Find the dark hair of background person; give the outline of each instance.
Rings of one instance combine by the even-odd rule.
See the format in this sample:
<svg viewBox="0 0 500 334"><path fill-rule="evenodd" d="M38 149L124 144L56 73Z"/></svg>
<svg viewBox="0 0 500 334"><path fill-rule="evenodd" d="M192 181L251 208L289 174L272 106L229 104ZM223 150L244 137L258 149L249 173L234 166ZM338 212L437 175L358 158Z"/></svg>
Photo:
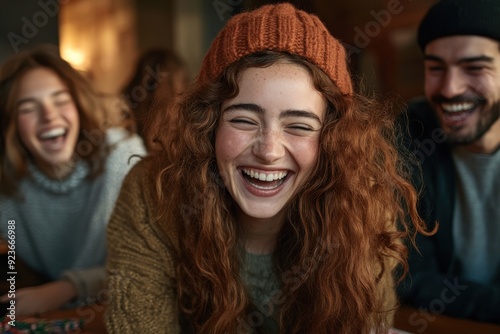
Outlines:
<svg viewBox="0 0 500 334"><path fill-rule="evenodd" d="M169 107L177 95L185 89L189 80L188 70L187 66L181 57L171 49L152 49L144 53L139 59L136 66L135 72L131 80L123 89L123 96L136 122L136 132L144 139L147 149L151 151L156 144L153 143L156 131L161 128L166 119L166 115L169 111Z"/></svg>

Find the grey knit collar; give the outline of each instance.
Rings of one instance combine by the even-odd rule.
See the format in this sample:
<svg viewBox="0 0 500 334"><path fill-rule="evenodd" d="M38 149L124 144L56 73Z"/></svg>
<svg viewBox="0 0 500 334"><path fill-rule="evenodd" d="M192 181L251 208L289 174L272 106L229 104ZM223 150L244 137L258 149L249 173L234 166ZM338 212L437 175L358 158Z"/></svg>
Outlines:
<svg viewBox="0 0 500 334"><path fill-rule="evenodd" d="M42 188L50 192L57 194L65 194L69 192L78 186L84 181L88 174L89 170L86 162L80 160L75 164L75 168L68 176L63 179L53 179L49 178L37 168L35 164L30 161L28 164L28 169L34 182Z"/></svg>

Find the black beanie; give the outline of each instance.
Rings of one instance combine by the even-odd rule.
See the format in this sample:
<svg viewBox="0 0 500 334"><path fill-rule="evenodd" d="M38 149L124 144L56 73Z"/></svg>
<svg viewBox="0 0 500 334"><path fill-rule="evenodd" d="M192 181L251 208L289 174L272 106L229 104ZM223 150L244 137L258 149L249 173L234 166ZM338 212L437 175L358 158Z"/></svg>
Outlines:
<svg viewBox="0 0 500 334"><path fill-rule="evenodd" d="M426 45L433 40L443 37L457 35L474 35L488 37L500 41L500 0L441 0L430 9L420 24L418 31L418 44L423 51Z"/></svg>

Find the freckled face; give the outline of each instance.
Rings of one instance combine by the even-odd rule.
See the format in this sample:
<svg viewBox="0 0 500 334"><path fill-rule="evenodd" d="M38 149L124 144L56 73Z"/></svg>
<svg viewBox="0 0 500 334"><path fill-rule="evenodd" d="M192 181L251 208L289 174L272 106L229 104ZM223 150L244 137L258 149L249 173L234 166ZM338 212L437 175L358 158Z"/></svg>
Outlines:
<svg viewBox="0 0 500 334"><path fill-rule="evenodd" d="M20 140L33 157L38 167L43 171L51 171L56 166L61 166L70 162L74 152L79 132L79 117L77 108L67 87L55 72L47 68L40 67L29 71L21 78L19 90L16 101L17 126Z"/></svg>
<svg viewBox="0 0 500 334"><path fill-rule="evenodd" d="M234 98L223 103L222 108L222 116L216 134L216 160L223 181L229 192L239 207L242 215L255 219L279 217L284 207L301 187L312 171L318 159L319 135L326 112L327 102L320 92L315 89L309 72L298 64L278 63L265 68L251 68L242 72L239 82L239 94Z"/></svg>

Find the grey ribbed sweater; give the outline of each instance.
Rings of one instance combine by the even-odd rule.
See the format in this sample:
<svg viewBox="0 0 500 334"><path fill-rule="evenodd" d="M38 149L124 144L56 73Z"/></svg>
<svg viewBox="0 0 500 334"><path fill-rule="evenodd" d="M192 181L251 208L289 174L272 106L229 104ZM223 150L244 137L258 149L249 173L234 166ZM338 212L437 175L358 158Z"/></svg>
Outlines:
<svg viewBox="0 0 500 334"><path fill-rule="evenodd" d="M15 220L16 255L22 258L29 266L53 280L61 279L63 272L76 286L80 297L90 297L104 287L105 281L104 265L106 253L106 239L105 230L124 177L138 160L137 158L127 161L132 154L146 155L141 138L135 135L129 137L125 129L108 129L106 140L113 148L106 161L104 172L90 182L87 178L87 166L83 163L79 163L73 172L64 180L53 180L48 178L33 165L30 166L30 177L23 179L19 185L19 190L25 200L2 197L0 201L0 230L4 235L7 231L7 220Z"/></svg>

